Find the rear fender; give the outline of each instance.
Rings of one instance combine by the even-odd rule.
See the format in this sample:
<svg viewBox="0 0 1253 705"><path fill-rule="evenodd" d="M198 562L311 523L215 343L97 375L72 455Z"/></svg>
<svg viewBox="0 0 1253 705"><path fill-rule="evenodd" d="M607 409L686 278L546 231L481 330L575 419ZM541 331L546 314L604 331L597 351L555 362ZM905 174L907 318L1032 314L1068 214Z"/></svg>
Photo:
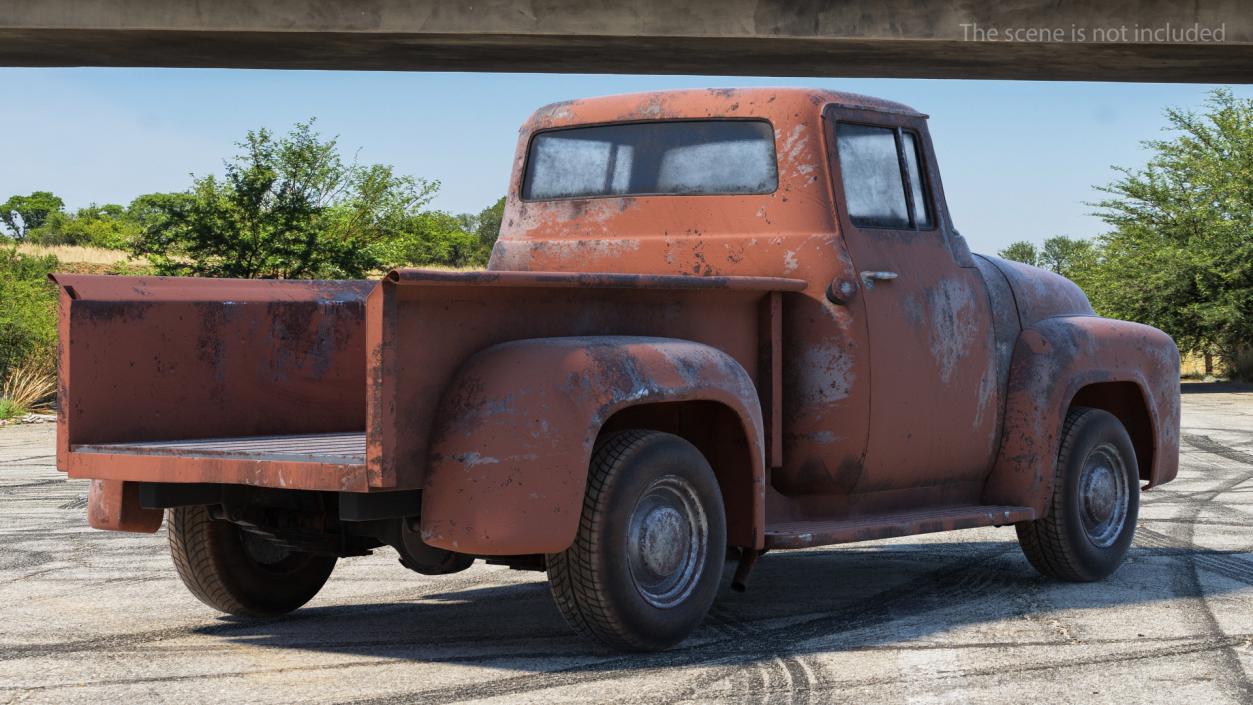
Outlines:
<svg viewBox="0 0 1253 705"><path fill-rule="evenodd" d="M1132 383L1138 391L1149 421L1143 441L1136 446L1150 451L1152 457L1140 471L1151 486L1171 480L1177 474L1179 439L1179 353L1172 339L1160 330L1141 324L1088 316L1050 318L1036 323L1021 332L1013 352L1006 404L1005 423L1001 446L983 493L985 504L1033 507L1042 518L1051 498L1061 426L1072 403L1083 389L1093 390L1106 383ZM1086 392L1083 398L1088 405L1100 405L1100 393Z"/></svg>
<svg viewBox="0 0 1253 705"><path fill-rule="evenodd" d="M742 424L751 457L752 521L759 548L763 540L765 468L762 416L756 389L746 370L728 354L704 344L668 338L594 336L520 340L496 345L476 354L463 365L441 400L422 498L421 529L423 541L433 546L476 555L511 555L560 552L572 544L579 521L593 446L605 422L617 412L628 407L661 402L712 401L730 408Z"/></svg>

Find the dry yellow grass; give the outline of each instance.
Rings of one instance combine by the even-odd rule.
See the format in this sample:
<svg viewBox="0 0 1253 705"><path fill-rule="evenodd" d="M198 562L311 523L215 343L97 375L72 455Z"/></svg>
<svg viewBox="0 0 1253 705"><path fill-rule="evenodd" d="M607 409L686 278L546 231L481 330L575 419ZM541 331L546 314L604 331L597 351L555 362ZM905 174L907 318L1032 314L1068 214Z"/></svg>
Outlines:
<svg viewBox="0 0 1253 705"><path fill-rule="evenodd" d="M1185 378L1202 378L1206 376L1203 356L1196 353L1186 353L1182 355L1181 364L1181 376ZM1222 378L1231 376L1231 371L1224 365L1219 360L1215 359L1213 363L1213 376Z"/></svg>
<svg viewBox="0 0 1253 705"><path fill-rule="evenodd" d="M14 408L26 411L44 410L48 407L57 391L57 378L55 372L46 371L34 362L28 362L9 370L8 376L0 387L0 400L8 400Z"/></svg>
<svg viewBox="0 0 1253 705"><path fill-rule="evenodd" d="M92 247L66 245L48 246L23 243L18 246L18 251L24 254L39 256L54 255L62 263L77 263L95 265L110 265L130 261L130 256L123 251Z"/></svg>

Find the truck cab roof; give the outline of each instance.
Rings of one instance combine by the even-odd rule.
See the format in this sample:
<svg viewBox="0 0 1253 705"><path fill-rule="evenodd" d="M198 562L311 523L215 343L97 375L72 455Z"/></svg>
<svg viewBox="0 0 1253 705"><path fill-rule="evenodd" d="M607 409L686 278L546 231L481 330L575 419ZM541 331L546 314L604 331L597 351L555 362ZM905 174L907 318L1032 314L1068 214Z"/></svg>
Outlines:
<svg viewBox="0 0 1253 705"><path fill-rule="evenodd" d="M520 130L502 228L489 268L503 270L560 271L624 271L638 262L653 271L664 259L674 274L763 274L736 262L743 249L758 241L794 237L830 237L838 234L823 115L831 107L850 113L913 122L915 131L925 133L925 115L899 103L856 94L804 88L753 88L662 91L563 101L538 109ZM702 166L705 177L723 180L706 191L679 175L655 188L611 188L609 182L619 178L607 166L604 148L609 141L629 149L633 140L641 146L636 155L678 138L664 135L606 136L606 132L645 132L658 123L688 123L676 129L724 129L729 121L758 122L763 142L769 142L769 174L760 179L743 174L744 184L731 183L745 170L731 154L708 154ZM536 168L544 163L543 145L565 138L568 147L551 149L552 179L560 181L583 169L587 182L605 181L604 192L593 193L558 182L534 189ZM594 136L598 155L578 151L578 135ZM693 138L704 147L720 137ZM697 245L706 252L690 252Z"/></svg>

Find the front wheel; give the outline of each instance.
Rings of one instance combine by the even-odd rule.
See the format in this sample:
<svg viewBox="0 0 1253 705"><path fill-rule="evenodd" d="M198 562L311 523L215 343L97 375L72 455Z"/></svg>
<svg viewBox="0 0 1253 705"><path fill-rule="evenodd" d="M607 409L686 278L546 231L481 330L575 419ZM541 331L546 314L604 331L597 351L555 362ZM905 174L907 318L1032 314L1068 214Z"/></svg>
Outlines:
<svg viewBox="0 0 1253 705"><path fill-rule="evenodd" d="M562 615L576 629L614 648L633 650L660 650L681 642L700 624L713 602L721 576L726 548L724 507L716 477L700 451L679 436L653 431L629 431L612 435L598 445L593 455L579 528L573 544L563 552L546 556L552 594Z"/></svg>
<svg viewBox="0 0 1253 705"><path fill-rule="evenodd" d="M274 617L293 611L312 599L328 579L337 561L336 557L311 554L282 547L261 536L246 531L231 522L213 519L205 506L187 506L168 510L168 531L171 554L178 574L189 591L208 606L229 614L252 617Z"/></svg>
<svg viewBox="0 0 1253 705"><path fill-rule="evenodd" d="M1017 523L1016 527L1020 545L1030 563L1045 576L1073 582L1087 582L1099 580L1111 574L1119 567L1133 540L1139 505L1138 466L1132 442L1123 424L1109 412L1091 408L1075 408L1068 413L1063 427L1053 493L1047 516L1038 520Z"/></svg>

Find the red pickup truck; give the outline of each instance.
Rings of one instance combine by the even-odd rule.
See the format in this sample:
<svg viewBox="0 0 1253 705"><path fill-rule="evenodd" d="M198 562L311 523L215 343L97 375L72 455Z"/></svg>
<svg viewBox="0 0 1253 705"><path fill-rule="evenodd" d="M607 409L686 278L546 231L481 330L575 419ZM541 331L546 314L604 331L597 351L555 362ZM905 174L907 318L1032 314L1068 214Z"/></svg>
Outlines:
<svg viewBox="0 0 1253 705"><path fill-rule="evenodd" d="M155 532L165 518L176 569L192 593L212 607L237 615L271 616L295 609L317 594L339 558L391 545L406 567L428 575L459 571L478 560L547 572L559 609L574 627L620 649L661 649L681 641L700 623L716 595L729 557L738 564L732 582L739 589L763 552L972 527L1013 525L1030 563L1047 575L1074 581L1098 580L1116 570L1133 537L1140 491L1173 479L1178 463L1179 357L1171 338L1152 327L1097 317L1082 292L1064 277L970 251L951 221L925 116L897 103L825 91L752 89L665 92L574 101L542 107L521 130L501 235L486 271L396 270L374 282L247 281L55 275L61 287L58 465L72 477L92 478L88 518L97 529Z"/></svg>

